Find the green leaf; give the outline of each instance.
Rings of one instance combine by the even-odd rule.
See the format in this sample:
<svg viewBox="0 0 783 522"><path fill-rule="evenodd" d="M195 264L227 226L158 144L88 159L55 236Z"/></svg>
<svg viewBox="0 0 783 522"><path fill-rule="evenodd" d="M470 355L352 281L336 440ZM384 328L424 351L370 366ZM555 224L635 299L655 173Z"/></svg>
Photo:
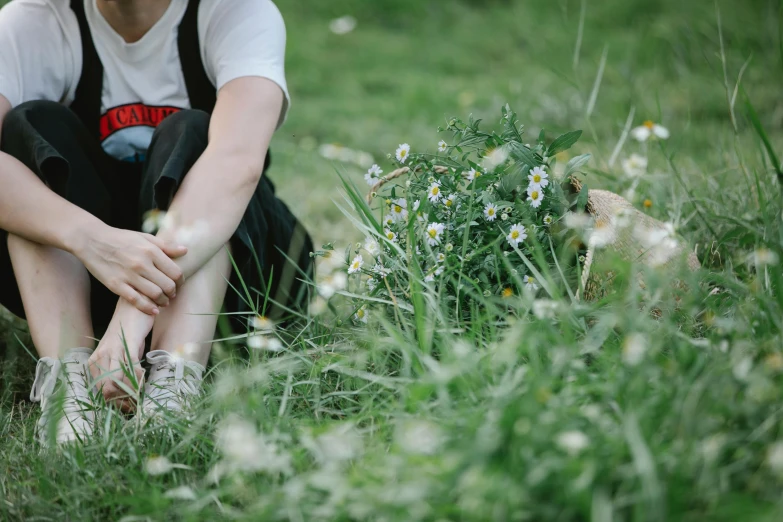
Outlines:
<svg viewBox="0 0 783 522"><path fill-rule="evenodd" d="M527 165L529 169L541 164L541 162L537 160L534 153L527 147L520 143L512 142L508 144L511 157L519 163Z"/></svg>
<svg viewBox="0 0 783 522"><path fill-rule="evenodd" d="M575 157L569 160L565 168L564 177L568 176L572 173L578 171L579 168L588 162L591 157L590 153L586 153Z"/></svg>
<svg viewBox="0 0 783 522"><path fill-rule="evenodd" d="M538 141L541 143L545 143L545 130L542 128L539 134Z"/></svg>
<svg viewBox="0 0 783 522"><path fill-rule="evenodd" d="M583 212L585 209L588 202L588 189L587 184L583 184L576 201L577 210Z"/></svg>
<svg viewBox="0 0 783 522"><path fill-rule="evenodd" d="M564 134L555 139L549 147L547 151L547 156L551 157L563 151L568 149L576 143L582 134L581 129L576 131L572 131Z"/></svg>

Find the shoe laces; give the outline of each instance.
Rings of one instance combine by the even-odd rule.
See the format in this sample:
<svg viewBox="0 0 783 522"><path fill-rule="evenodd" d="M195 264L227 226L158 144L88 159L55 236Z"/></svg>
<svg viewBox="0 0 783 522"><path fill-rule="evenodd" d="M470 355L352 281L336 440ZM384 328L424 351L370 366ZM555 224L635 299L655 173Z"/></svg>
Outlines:
<svg viewBox="0 0 783 522"><path fill-rule="evenodd" d="M71 423L77 418L73 415L80 415L91 409L88 380L84 372L84 364L78 361L63 361L57 358L44 357L39 359L36 369L35 377L30 396L31 402L41 402L42 414L38 422L40 428L45 429L48 424L49 417L51 413L48 403L55 391L58 381L62 382L65 388L64 398L62 404L62 411L65 418Z"/></svg>
<svg viewBox="0 0 783 522"><path fill-rule="evenodd" d="M150 377L146 387L146 398L158 403L165 403L170 400L178 400L190 396L198 395L204 369L201 365L193 361L189 361L165 351L156 350L148 353L146 359L151 366Z"/></svg>

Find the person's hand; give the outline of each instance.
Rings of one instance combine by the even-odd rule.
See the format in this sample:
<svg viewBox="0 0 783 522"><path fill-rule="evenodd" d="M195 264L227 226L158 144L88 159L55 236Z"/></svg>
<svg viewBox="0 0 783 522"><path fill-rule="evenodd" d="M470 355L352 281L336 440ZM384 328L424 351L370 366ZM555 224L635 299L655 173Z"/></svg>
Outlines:
<svg viewBox="0 0 783 522"><path fill-rule="evenodd" d="M84 239L74 253L82 262L91 274L115 294L126 300L144 313L154 315L160 312L157 306L166 306L175 297L177 288L184 282L182 270L173 260L186 254L188 248L168 242L149 234L104 226L84 235Z"/></svg>
<svg viewBox="0 0 783 522"><path fill-rule="evenodd" d="M106 332L88 361L88 365L96 386L102 393L107 402L116 406L123 411L130 412L135 409L135 399L142 384L144 372L139 362L144 350L146 337L152 329L155 317L142 312L123 299L119 299L115 313Z"/></svg>

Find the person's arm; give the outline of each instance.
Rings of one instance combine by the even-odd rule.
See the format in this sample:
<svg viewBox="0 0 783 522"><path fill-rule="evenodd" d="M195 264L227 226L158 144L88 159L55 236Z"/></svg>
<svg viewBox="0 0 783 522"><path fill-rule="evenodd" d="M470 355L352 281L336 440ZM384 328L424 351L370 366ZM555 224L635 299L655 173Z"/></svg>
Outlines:
<svg viewBox="0 0 783 522"><path fill-rule="evenodd" d="M189 172L175 195L169 211L171 225L160 230L157 236L166 241L177 241L188 248L188 254L176 260L186 278L199 269L225 245L236 230L261 177L268 147L282 108L283 94L279 86L264 77L242 77L231 81L220 89L216 106L212 115L209 131L209 142L205 151Z"/></svg>
<svg viewBox="0 0 783 522"><path fill-rule="evenodd" d="M176 295L176 285L183 281L181 270L168 256L182 256L186 249L168 244L154 236L112 228L82 209L69 202L51 190L27 167L10 155L0 152L0 229L40 244L52 246L71 253L81 260L89 271L113 292L131 302L143 312L150 314L157 313L157 305L167 305L169 297ZM0 93L0 127L11 106L10 102Z"/></svg>

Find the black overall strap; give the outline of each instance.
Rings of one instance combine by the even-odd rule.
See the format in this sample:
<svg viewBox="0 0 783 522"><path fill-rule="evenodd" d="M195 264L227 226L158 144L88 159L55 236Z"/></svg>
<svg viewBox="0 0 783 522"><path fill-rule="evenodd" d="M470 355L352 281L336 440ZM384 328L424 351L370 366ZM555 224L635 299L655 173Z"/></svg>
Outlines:
<svg viewBox="0 0 783 522"><path fill-rule="evenodd" d="M201 59L201 49L198 32L198 22L199 0L189 0L187 8L178 29L178 44L179 58L190 103L192 108L201 110L211 114L216 103L216 91L208 77Z"/></svg>
<svg viewBox="0 0 783 522"><path fill-rule="evenodd" d="M71 0L71 8L75 14L79 25L82 45L82 71L76 91L74 100L70 106L71 110L76 114L85 125L91 134L97 137L100 135L100 123L103 81L103 66L97 53L85 14L83 0Z"/></svg>

